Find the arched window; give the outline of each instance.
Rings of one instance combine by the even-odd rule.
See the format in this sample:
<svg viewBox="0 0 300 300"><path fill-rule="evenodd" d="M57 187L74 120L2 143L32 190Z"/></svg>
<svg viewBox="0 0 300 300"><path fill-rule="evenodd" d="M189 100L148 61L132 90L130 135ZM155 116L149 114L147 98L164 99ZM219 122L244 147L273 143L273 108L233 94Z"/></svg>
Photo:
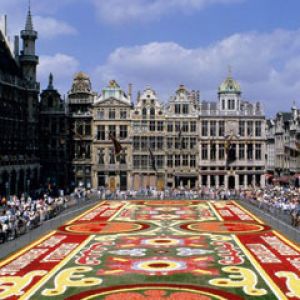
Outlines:
<svg viewBox="0 0 300 300"><path fill-rule="evenodd" d="M152 107L150 110L150 117L151 119L155 118L155 109Z"/></svg>
<svg viewBox="0 0 300 300"><path fill-rule="evenodd" d="M147 109L144 107L142 111L143 120L144 119L146 119L147 115Z"/></svg>

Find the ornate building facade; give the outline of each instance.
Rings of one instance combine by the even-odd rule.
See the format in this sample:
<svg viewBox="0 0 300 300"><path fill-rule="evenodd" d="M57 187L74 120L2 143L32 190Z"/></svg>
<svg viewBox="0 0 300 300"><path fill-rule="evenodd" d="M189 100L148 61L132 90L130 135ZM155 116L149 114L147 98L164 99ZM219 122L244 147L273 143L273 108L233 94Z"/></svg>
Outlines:
<svg viewBox="0 0 300 300"><path fill-rule="evenodd" d="M21 31L21 38L23 42L22 50L19 52L19 37L15 37L15 44L11 45L7 36L7 25L6 16L2 20L0 35L0 119L0 134L1 138L0 149L0 195L2 196L25 192L37 187L39 183L40 166L38 156L38 108L39 84L36 79L36 69L39 59L35 51L35 44L38 36L33 27L31 14L29 9L27 16L25 29Z"/></svg>
<svg viewBox="0 0 300 300"><path fill-rule="evenodd" d="M191 91L181 85L167 103L162 104L153 88L147 87L143 92L138 94L135 106L132 101L131 87L127 94L113 79L100 95L92 91L91 84L88 76L80 72L76 74L67 101L67 109L73 134L71 136L71 157L75 185L82 185L95 188L104 186L114 190L139 189L153 186L159 189L179 187L196 188L200 186L234 188L242 188L250 185L265 186L265 166L266 148L265 117L259 103L252 104L242 99L240 85L229 75L219 88L217 102L200 101L199 92ZM117 157L111 135L122 144L122 150Z"/></svg>
<svg viewBox="0 0 300 300"><path fill-rule="evenodd" d="M276 117L268 121L267 132L268 139L267 140L268 151L267 156L268 157L267 170L269 174L274 176L273 181L278 181L281 183L294 183L299 186L300 184L300 118L300 111L294 105L289 112L283 112L277 113Z"/></svg>
<svg viewBox="0 0 300 300"><path fill-rule="evenodd" d="M241 90L239 85L230 74L220 86L218 92L218 101L210 103L205 101L201 103L199 112L200 132L199 148L200 160L199 172L200 185L218 187L223 186L226 188L239 188L246 187L250 185L264 186L265 182L265 159L266 149L265 142L266 138L265 129L265 117L263 112L259 103L252 104L241 99ZM229 152L228 146L232 150Z"/></svg>

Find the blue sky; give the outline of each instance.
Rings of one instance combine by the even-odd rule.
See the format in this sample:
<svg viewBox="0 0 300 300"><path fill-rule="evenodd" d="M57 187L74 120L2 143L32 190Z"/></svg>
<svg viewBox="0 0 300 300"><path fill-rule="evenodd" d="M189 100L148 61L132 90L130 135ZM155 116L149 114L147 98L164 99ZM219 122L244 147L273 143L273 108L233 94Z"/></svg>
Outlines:
<svg viewBox="0 0 300 300"><path fill-rule="evenodd" d="M280 110L289 110L294 100L299 107L300 95L300 19L298 15L300 8L300 0L31 0L32 12L34 16L34 25L40 36L37 45L37 51L40 56L39 79L44 89L49 71L54 74L55 85L63 95L70 89L74 73L81 70L85 72L91 77L93 89L99 93L110 79L116 79L125 90L129 82L133 84L135 92L150 84L158 93L162 101L167 101L179 84L183 83L190 89L200 90L202 100L216 100L218 86L227 74L228 65L232 65L233 75L241 84L244 99L252 101L262 101L268 117ZM16 34L24 25L26 12L28 4L28 0L0 0L0 14L8 14L10 34Z"/></svg>

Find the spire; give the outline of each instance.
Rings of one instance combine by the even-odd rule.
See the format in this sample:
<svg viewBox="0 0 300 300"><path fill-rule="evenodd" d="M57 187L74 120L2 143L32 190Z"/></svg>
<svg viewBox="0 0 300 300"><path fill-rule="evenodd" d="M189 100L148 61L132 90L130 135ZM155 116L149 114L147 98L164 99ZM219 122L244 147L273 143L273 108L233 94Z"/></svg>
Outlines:
<svg viewBox="0 0 300 300"><path fill-rule="evenodd" d="M49 90L53 90L54 89L53 84L53 75L51 72L49 75L48 87L46 88Z"/></svg>
<svg viewBox="0 0 300 300"><path fill-rule="evenodd" d="M30 0L29 0L28 7L28 11L26 21L25 30L27 31L31 31L35 30L33 28L32 18L31 11L31 4Z"/></svg>

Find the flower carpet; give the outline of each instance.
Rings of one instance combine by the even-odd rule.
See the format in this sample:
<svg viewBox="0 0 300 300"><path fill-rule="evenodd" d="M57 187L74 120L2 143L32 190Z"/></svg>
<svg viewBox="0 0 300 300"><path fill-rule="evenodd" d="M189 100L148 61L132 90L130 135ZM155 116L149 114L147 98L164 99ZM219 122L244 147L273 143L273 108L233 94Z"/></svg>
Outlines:
<svg viewBox="0 0 300 300"><path fill-rule="evenodd" d="M300 248L291 242L233 201L187 201L105 201L20 251L0 263L0 299L53 299L154 300L181 300L300 299Z"/></svg>

